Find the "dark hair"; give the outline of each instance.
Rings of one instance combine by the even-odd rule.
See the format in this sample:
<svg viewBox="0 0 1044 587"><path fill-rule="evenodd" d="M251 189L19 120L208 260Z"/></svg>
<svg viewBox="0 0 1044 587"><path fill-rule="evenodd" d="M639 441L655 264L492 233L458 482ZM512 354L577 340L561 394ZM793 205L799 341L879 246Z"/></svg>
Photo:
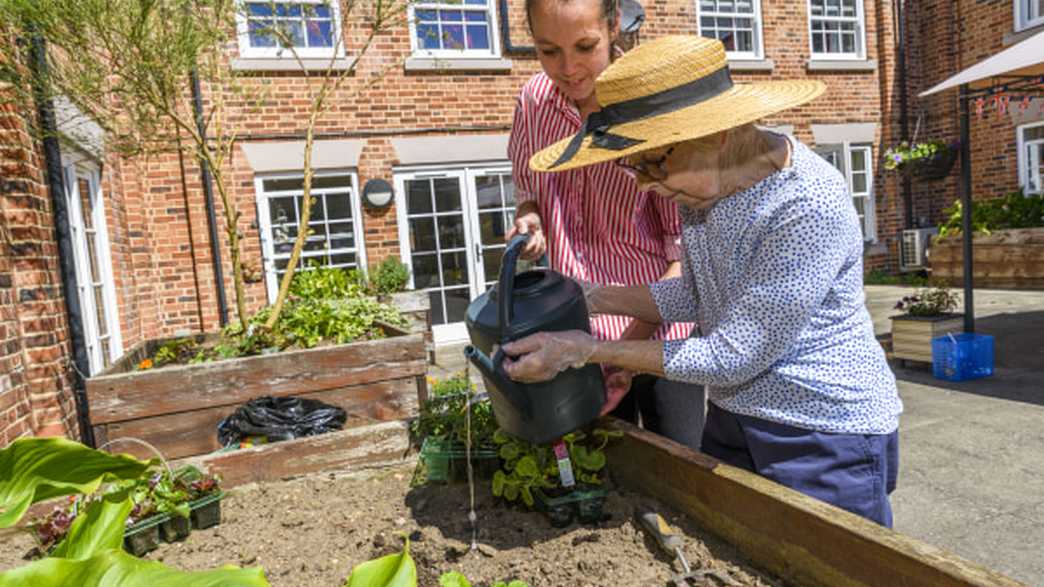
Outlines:
<svg viewBox="0 0 1044 587"><path fill-rule="evenodd" d="M617 12L618 0L601 0L602 16L608 22L610 31L611 31L617 19ZM571 0L526 0L525 4L527 23L531 34L533 29L532 24L531 15L533 7L539 2L546 2L550 1L567 2Z"/></svg>

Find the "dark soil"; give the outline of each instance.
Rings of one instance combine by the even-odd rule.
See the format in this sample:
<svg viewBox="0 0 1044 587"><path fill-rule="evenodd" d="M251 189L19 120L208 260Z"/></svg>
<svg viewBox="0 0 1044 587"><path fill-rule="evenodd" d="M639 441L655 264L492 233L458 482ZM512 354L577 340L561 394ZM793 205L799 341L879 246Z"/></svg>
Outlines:
<svg viewBox="0 0 1044 587"><path fill-rule="evenodd" d="M595 525L554 528L542 514L502 503L491 496L487 480L476 485L475 495L478 520L478 549L470 550L471 527L467 519L469 493L467 484L410 486L412 467L404 466L359 475L336 477L326 475L233 489L223 502L222 523L211 529L193 531L186 541L162 545L146 557L184 570L200 570L227 564L263 567L273 586L341 586L357 563L401 550L408 535L421 586L437 586L440 574L454 570L462 572L476 586L487 586L498 580L521 579L533 586L666 586L681 566L657 547L634 519L637 512L657 511L684 534L684 553L693 568L721 569L735 584L762 586L779 584L753 568L733 549L648 497L611 488L604 510L608 518ZM31 537L23 535L0 541L0 570L23 564L22 556L33 546ZM706 585L723 584L712 578Z"/></svg>

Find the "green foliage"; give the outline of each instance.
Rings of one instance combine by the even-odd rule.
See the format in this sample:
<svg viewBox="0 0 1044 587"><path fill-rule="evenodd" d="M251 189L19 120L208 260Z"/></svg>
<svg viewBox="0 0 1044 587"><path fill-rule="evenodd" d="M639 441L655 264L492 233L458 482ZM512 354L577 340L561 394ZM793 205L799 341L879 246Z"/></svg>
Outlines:
<svg viewBox="0 0 1044 587"><path fill-rule="evenodd" d="M390 257L376 265L370 267L368 278L370 290L375 294L390 294L404 291L409 281L410 274L407 266L398 259Z"/></svg>
<svg viewBox="0 0 1044 587"><path fill-rule="evenodd" d="M309 267L296 273L291 283L290 290L290 295L294 298L305 300L314 299L335 299L362 296L365 290L365 281L362 275L356 270L347 270L322 266L312 262Z"/></svg>
<svg viewBox="0 0 1044 587"><path fill-rule="evenodd" d="M451 571L439 576L439 587L471 587L471 583L462 573L455 571ZM520 580L513 580L509 582L501 581L494 582L492 587L529 587L528 584Z"/></svg>
<svg viewBox="0 0 1044 587"><path fill-rule="evenodd" d="M359 564L353 568L346 582L344 587L417 587L417 573L415 564L409 554L409 542L407 538L402 553L393 554Z"/></svg>
<svg viewBox="0 0 1044 587"><path fill-rule="evenodd" d="M1044 226L1044 198L1039 195L1025 195L1019 190L1007 194L1002 197L985 200L976 200L973 205L971 223L974 234L989 234L995 230L1039 227ZM947 219L940 228L939 238L961 233L962 229L962 203L958 199L953 205L943 211Z"/></svg>
<svg viewBox="0 0 1044 587"><path fill-rule="evenodd" d="M498 581L494 583L492 587L529 587L529 585L523 581L519 580L511 580L510 582Z"/></svg>
<svg viewBox="0 0 1044 587"><path fill-rule="evenodd" d="M151 464L123 455L111 455L63 438L19 438L0 451L0 528L10 527L16 523L32 504L61 496L94 492L103 482L116 480L137 479Z"/></svg>
<svg viewBox="0 0 1044 587"><path fill-rule="evenodd" d="M184 572L171 569L160 563L140 560L124 552L121 547L127 518L133 506L127 489L117 489L89 500L73 522L66 537L48 557L0 574L0 587L31 585L35 587L56 587L70 585L81 587L207 587L215 585L259 587L268 585L261 569L240 569L232 567L200 572ZM0 451L0 523L5 528L17 522L32 503L63 495L94 493L104 482L135 479L147 471L151 463L139 461L127 456L114 456L65 439L49 438L21 438Z"/></svg>
<svg viewBox="0 0 1044 587"><path fill-rule="evenodd" d="M493 475L492 486L493 495L511 502L521 500L530 509L534 506L533 489L552 489L560 486L558 463L551 445L536 445L497 430L493 438L503 462L502 468ZM591 485L600 485L606 464L605 447L611 439L622 436L621 432L595 428L589 435L579 430L561 437L567 447L574 475L579 482Z"/></svg>
<svg viewBox="0 0 1044 587"><path fill-rule="evenodd" d="M954 291L944 287L923 288L915 295L902 297L893 308L902 311L912 316L924 317L939 316L950 312L957 308L959 301L958 294Z"/></svg>
<svg viewBox="0 0 1044 587"><path fill-rule="evenodd" d="M884 167L888 170L903 170L916 164L947 153L956 147L945 142L936 140L922 143L911 144L907 142L902 142L897 146L887 149L885 153Z"/></svg>
<svg viewBox="0 0 1044 587"><path fill-rule="evenodd" d="M891 274L881 268L876 268L869 271L864 278L864 284L869 285L902 285L914 287L923 287L928 285L928 278L920 273L909 273Z"/></svg>
<svg viewBox="0 0 1044 587"><path fill-rule="evenodd" d="M428 377L429 397L422 406L418 418L412 421L410 425L411 436L418 442L430 436L463 443L467 442L467 405L469 396L473 398L476 393L475 386L469 381L465 372L459 372L451 377L441 380ZM472 446L488 446L492 444L494 433L497 427L490 401L471 402L471 422Z"/></svg>

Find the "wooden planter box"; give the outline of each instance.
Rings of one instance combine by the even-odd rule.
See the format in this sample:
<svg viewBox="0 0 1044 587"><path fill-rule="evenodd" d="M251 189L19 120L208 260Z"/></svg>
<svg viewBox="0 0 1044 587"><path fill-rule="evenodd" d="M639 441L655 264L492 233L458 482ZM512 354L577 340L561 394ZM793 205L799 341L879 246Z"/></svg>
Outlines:
<svg viewBox="0 0 1044 587"><path fill-rule="evenodd" d="M989 587L1017 587L1022 584L999 573L918 540L889 530L858 516L779 485L750 472L726 465L708 456L624 422L607 417L601 424L623 431L625 436L607 447L614 484L653 497L684 514L705 529L733 546L754 564L779 577L785 584L813 587L900 585L907 587L970 586ZM273 481L301 475L381 467L399 463L410 447L406 422L388 422L317 436L192 459L199 466L222 475L226 489L247 483Z"/></svg>
<svg viewBox="0 0 1044 587"><path fill-rule="evenodd" d="M156 447L169 460L212 452L220 448L217 438L217 423L249 400L263 396L299 396L339 406L347 412L346 428L375 421L398 420L415 416L427 393L425 376L429 359L423 332L408 333L402 331L385 339L136 372L134 367L170 339L148 341L135 347L109 369L85 382L90 416L98 446L120 437L141 439ZM134 443L122 443L113 449L145 458L155 456L146 448Z"/></svg>
<svg viewBox="0 0 1044 587"><path fill-rule="evenodd" d="M897 359L910 360L931 363L932 359L931 339L950 333L955 334L963 332L963 314L947 314L942 316L928 317L921 317L902 315L891 317L892 325L892 356Z"/></svg>
<svg viewBox="0 0 1044 587"><path fill-rule="evenodd" d="M1044 227L1038 228L1001 230L988 235L978 235L973 238L973 277L975 287L1011 289L1044 290ZM932 275L954 286L963 285L963 254L961 236L957 235L933 240L929 250L929 258Z"/></svg>

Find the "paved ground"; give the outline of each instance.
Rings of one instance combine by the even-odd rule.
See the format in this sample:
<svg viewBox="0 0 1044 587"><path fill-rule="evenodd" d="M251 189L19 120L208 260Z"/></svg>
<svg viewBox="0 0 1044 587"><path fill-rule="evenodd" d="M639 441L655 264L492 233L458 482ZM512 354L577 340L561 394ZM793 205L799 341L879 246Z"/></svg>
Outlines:
<svg viewBox="0 0 1044 587"><path fill-rule="evenodd" d="M996 373L992 378L955 384L935 380L927 369L894 367L905 408L900 431L901 461L899 486L892 498L897 530L1005 573L1032 586L1044 586L1044 292L976 291L977 331L996 336ZM878 334L890 332L889 319L895 301L913 290L889 286L867 286L867 302ZM432 374L438 377L462 368L461 346L440 347Z"/></svg>

